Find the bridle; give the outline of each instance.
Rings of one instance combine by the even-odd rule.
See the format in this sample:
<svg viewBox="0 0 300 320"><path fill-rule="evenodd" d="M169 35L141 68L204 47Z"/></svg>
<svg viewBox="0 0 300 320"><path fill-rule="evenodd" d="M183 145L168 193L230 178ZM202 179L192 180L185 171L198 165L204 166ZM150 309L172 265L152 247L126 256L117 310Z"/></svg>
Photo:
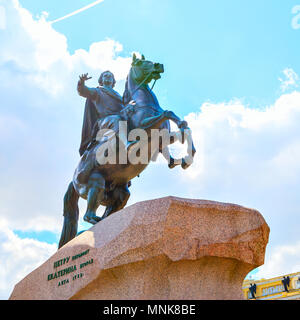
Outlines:
<svg viewBox="0 0 300 320"><path fill-rule="evenodd" d="M149 79L153 72L149 72L142 82L141 82L133 92L132 94L131 92L131 96L135 95L133 94L136 93L138 89L140 89L143 84L145 84L145 82ZM151 91L152 91L154 86L156 82L156 78L150 90ZM132 68L132 69L134 73L136 77L137 75L135 69L136 68ZM124 100L124 96L123 99L123 104L125 104Z"/></svg>

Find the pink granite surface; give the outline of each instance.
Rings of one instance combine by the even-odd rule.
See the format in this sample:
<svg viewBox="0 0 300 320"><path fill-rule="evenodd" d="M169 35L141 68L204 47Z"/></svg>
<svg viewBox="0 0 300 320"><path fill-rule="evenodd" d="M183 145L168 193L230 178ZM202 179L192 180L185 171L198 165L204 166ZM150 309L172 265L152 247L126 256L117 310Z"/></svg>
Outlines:
<svg viewBox="0 0 300 320"><path fill-rule="evenodd" d="M264 263L265 248L268 242L269 228L261 214L256 210L237 205L212 201L185 199L174 197L139 202L120 211L100 222L65 245L43 264L32 272L16 285L9 299L243 299L242 290L242 283L245 277L250 271ZM86 253L74 260L71 258L81 253ZM67 274L61 275L64 269Z"/></svg>

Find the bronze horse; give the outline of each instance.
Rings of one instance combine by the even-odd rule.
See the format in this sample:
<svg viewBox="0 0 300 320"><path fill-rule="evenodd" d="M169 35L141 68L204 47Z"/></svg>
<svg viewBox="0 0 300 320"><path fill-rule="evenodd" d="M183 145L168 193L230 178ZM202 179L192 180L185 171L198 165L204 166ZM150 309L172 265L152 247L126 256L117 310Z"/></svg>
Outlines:
<svg viewBox="0 0 300 320"><path fill-rule="evenodd" d="M97 164L95 169L89 177L87 183L80 182L78 178L79 169L86 160L86 154L82 156L73 178L64 197L64 222L61 237L59 244L59 248L75 237L77 233L79 213L78 202L80 196L87 200L87 209L84 220L93 224L97 223L111 214L123 208L129 199L130 193L128 189L131 179L135 178L146 168L149 163L160 151L169 162L169 167L172 168L176 165L181 164L182 168L186 169L191 163L196 151L193 144L190 130L186 121L182 121L171 111L162 110L154 93L148 84L154 79L156 81L164 71L163 65L146 60L144 56L140 59L133 55L132 65L127 77L123 99L125 107L121 113L121 117L127 124L128 133L135 129L143 129L146 134L146 139L137 142L139 149L136 153L145 154L146 152L148 161L133 163L128 159L130 151L126 152L127 160L125 163L119 160L120 148L116 148L117 163L99 163L97 155L105 143L109 143L105 139L94 145L88 153L93 155ZM161 140L156 149L151 146L151 132L155 129L169 133L169 145L178 140L184 143L184 133L187 133L188 148L189 157L181 159L177 161L170 156L167 145L162 145ZM177 134L170 132L170 125L169 120L174 121L180 130ZM101 218L96 215L96 211L100 205L106 206L106 210Z"/></svg>

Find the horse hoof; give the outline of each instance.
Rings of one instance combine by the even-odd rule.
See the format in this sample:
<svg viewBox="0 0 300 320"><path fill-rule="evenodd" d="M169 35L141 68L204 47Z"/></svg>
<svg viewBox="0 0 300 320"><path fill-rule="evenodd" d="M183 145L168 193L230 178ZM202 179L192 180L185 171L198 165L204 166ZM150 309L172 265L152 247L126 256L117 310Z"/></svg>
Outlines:
<svg viewBox="0 0 300 320"><path fill-rule="evenodd" d="M99 217L95 215L91 214L88 214L84 216L83 219L85 221L94 225L101 221L102 219Z"/></svg>
<svg viewBox="0 0 300 320"><path fill-rule="evenodd" d="M172 163L168 164L168 167L171 169L175 168L177 166L173 163L174 164L170 164Z"/></svg>
<svg viewBox="0 0 300 320"><path fill-rule="evenodd" d="M102 219L100 217L94 216L96 217L90 218L88 222L94 225L101 221Z"/></svg>
<svg viewBox="0 0 300 320"><path fill-rule="evenodd" d="M168 165L169 168L171 169L175 167L176 165L174 159L175 158L170 157L170 163Z"/></svg>
<svg viewBox="0 0 300 320"><path fill-rule="evenodd" d="M182 169L187 169L190 165L186 163L184 159L182 159L182 161L181 165Z"/></svg>

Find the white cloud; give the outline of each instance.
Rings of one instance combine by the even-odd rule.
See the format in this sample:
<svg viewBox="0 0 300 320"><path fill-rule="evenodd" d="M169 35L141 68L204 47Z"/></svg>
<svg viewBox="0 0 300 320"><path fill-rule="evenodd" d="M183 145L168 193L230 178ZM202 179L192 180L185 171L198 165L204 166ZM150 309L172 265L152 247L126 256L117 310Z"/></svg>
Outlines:
<svg viewBox="0 0 300 320"><path fill-rule="evenodd" d="M38 267L54 254L57 250L57 244L49 244L31 239L22 239L17 236L10 230L8 224L1 218L0 223L1 232L0 235L0 262L1 260L0 269L0 299L8 299L13 289L14 285L35 269Z"/></svg>
<svg viewBox="0 0 300 320"><path fill-rule="evenodd" d="M279 276L284 275L291 273L300 272L300 243L299 241L294 244L288 245L275 246L268 250L266 254L265 264L259 268L257 273L252 278L258 279L265 278L265 279Z"/></svg>
<svg viewBox="0 0 300 320"><path fill-rule="evenodd" d="M300 92L295 92L283 95L273 105L261 110L248 107L237 100L220 104L204 103L199 113L191 113L185 117L193 131L193 135L197 140L195 144L201 146L198 151L190 174L201 179L206 176L211 177L211 172L218 172L220 179L222 175L218 170L230 171L234 174L239 168L241 174L248 178L250 169L256 178L258 169L264 174L258 176L262 179L269 173L273 178L288 167L291 171L293 164L293 172L297 174L300 167L299 157L300 153L298 147L300 140L299 120L300 116ZM205 172L203 172L203 162L205 162ZM201 137L201 143L198 142Z"/></svg>
<svg viewBox="0 0 300 320"><path fill-rule="evenodd" d="M292 28L296 30L299 29L300 29L300 5L295 5L292 9L292 14L296 16L293 16L291 24Z"/></svg>
<svg viewBox="0 0 300 320"><path fill-rule="evenodd" d="M0 64L4 65L12 62L19 72L22 72L23 81L34 81L35 86L54 93L61 93L67 89L74 91L74 79L78 79L79 73L89 72L96 75L96 84L99 75L105 68L109 68L116 73L117 80L125 80L130 66L131 58L117 56L122 52L123 48L121 44L113 40L109 39L92 44L88 51L79 48L72 56L68 50L66 37L62 34L53 29L50 23L46 21L46 15L42 14L38 20L34 19L31 13L27 10L21 7L17 0L13 0L6 3L6 11L9 16L9 22L5 31L0 33L0 39L5 49L0 51Z"/></svg>
<svg viewBox="0 0 300 320"><path fill-rule="evenodd" d="M281 83L281 89L284 93L287 89L291 88L295 88L299 86L299 77L297 73L291 68L287 68L283 70L283 73L285 77L285 79L278 78Z"/></svg>
<svg viewBox="0 0 300 320"><path fill-rule="evenodd" d="M0 83L1 104L0 129L1 152L0 156L1 172L1 207L0 216L7 217L13 229L48 230L56 232L61 229L62 217L62 198L79 159L78 150L84 105L84 99L78 96L76 89L77 79L80 74L87 72L94 78L88 82L90 86L97 86L100 73L107 69L113 71L118 82L117 88L125 81L131 62L131 57L121 57L123 46L114 40L108 39L92 44L88 50L78 50L72 55L68 50L66 37L53 29L50 23L46 21L47 15L44 13L36 20L29 11L21 7L17 0L4 2L7 19L6 31L0 32L0 41L3 48L0 52L0 77L6 80Z"/></svg>

